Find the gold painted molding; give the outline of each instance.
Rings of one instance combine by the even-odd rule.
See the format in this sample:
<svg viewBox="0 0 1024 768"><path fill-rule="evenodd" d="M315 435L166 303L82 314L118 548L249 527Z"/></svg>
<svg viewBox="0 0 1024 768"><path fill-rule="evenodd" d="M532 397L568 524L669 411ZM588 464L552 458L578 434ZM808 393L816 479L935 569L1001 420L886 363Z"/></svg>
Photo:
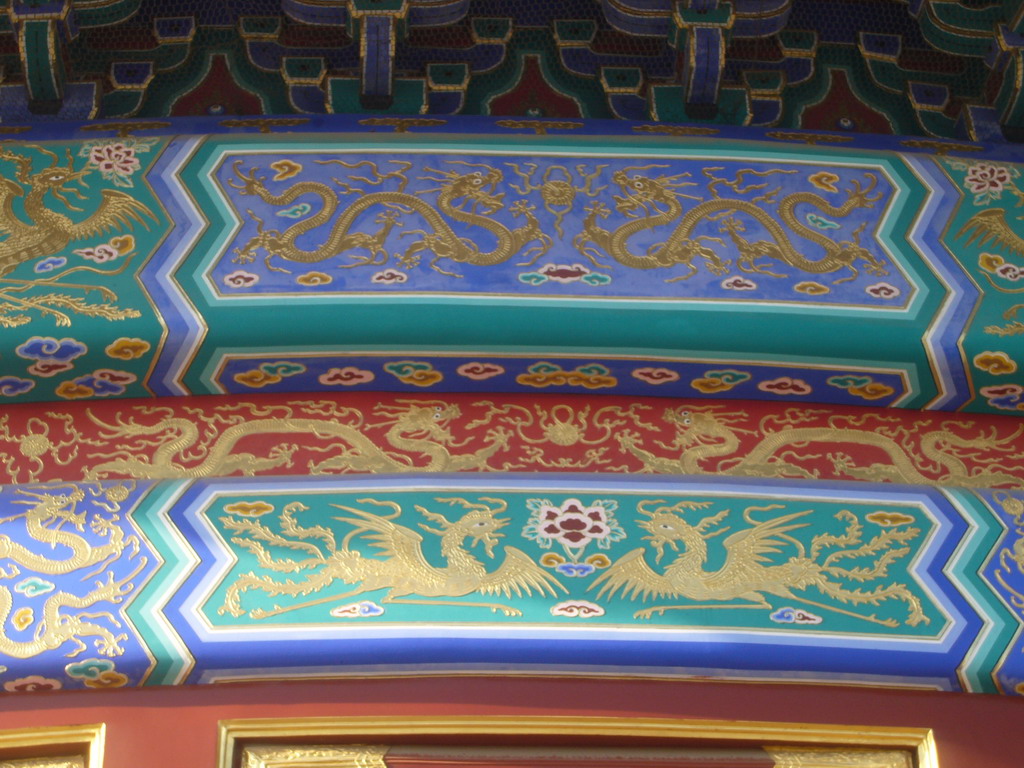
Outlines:
<svg viewBox="0 0 1024 768"><path fill-rule="evenodd" d="M648 718L517 716L438 716L416 717L386 716L376 717L226 720L219 723L218 768L267 768L284 765L283 752L297 753L302 747L287 747L286 742L309 744L310 740L342 742L386 741L399 736L408 744L409 737L447 735L500 736L587 736L617 737L637 747L640 742L657 739L663 747L667 740L681 746L706 741L764 748L782 768L912 768L939 768L932 730L925 728L874 727L721 720L692 720ZM277 762L235 763L242 751L266 747L269 740L276 742ZM334 767L354 768L351 763L330 763ZM863 762L850 762L857 755Z"/></svg>
<svg viewBox="0 0 1024 768"><path fill-rule="evenodd" d="M0 731L0 768L102 768L105 733L105 724L91 724L71 726L54 726ZM53 756L38 757L39 753L49 751L49 747L54 752ZM30 753L35 756L27 757L25 753Z"/></svg>
<svg viewBox="0 0 1024 768"><path fill-rule="evenodd" d="M242 755L241 768L284 768L288 766L322 766L326 768L388 768L383 757L389 749L385 746L346 745L342 746L318 746L314 747L271 745L255 745L245 747Z"/></svg>

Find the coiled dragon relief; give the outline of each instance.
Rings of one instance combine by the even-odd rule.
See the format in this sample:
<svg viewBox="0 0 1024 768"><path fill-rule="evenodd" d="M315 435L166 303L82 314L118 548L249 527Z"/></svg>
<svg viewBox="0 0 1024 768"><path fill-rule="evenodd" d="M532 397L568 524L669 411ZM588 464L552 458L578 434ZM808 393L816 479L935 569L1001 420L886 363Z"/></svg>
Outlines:
<svg viewBox="0 0 1024 768"><path fill-rule="evenodd" d="M560 249L552 250L556 239L565 243L560 259L575 251L598 269L612 269L609 260L633 270L685 269L665 280L670 283L690 279L703 267L714 276L726 276L733 270L777 278L794 277L775 270L787 267L802 275L836 275L833 285L853 281L862 273L887 275L886 262L860 242L869 222L850 218L856 211L873 208L886 194L873 171L849 179L846 190L839 187L840 175L822 170L808 178L822 193L800 190L785 194L772 176L803 173L796 170L702 167L703 185L675 165L658 162L612 169L610 163L563 165L525 161L498 163L445 160L440 167L421 166L414 176L412 160L398 159L349 161L333 158L314 160L312 165L341 167L348 170L331 181L298 180L282 188L269 181L257 166L236 158L223 182L241 198L254 197L280 215L300 219L283 231L267 227L262 214L245 209L257 232L234 249L234 263L251 264L262 250L268 270L287 273L286 264L315 264L340 256L342 268L386 265L392 258L402 270L424 263L439 274L463 277L444 262L479 267L497 266L516 258L516 266L531 266ZM289 159L271 163L276 183L304 171L304 165ZM515 229L498 219L504 214L525 220ZM602 222L614 214L622 223L608 230ZM851 232L844 238L827 236L826 230ZM506 194L517 196L507 205Z"/></svg>
<svg viewBox="0 0 1024 768"><path fill-rule="evenodd" d="M421 254L428 251L434 253L429 266L442 274L457 277L462 275L443 269L438 263L443 260L482 266L502 263L518 253L524 258L543 255L552 245L551 237L544 233L534 213L535 207L525 200L518 200L508 208L512 216L525 218L525 225L510 230L492 217L505 208L504 193L496 194L496 187L505 179L502 171L491 166L458 160L444 161L460 170L424 169L429 175L418 179L439 183L441 187L419 190L414 194L405 193L407 162L394 161L404 166L388 174L380 174L375 164L369 162L377 176L376 183L394 174L402 179L400 190L366 193L336 216L340 202L337 192L324 182L299 181L279 195L272 194L265 185L265 176L257 176L257 167L243 172L240 159L233 166L237 181L227 182L244 196L256 196L265 203L275 206L291 205L305 195L312 195L320 200L320 208L315 214L293 225L283 232L265 229L265 223L249 209L248 214L257 224L257 235L236 251L235 263L253 262L257 250L264 250L268 269L282 271L270 263L273 257L304 264L316 263L358 249L366 249L370 253L345 266L382 265L389 259L383 244L400 214L417 213L431 229L406 231L403 236L419 235L397 260L404 265L417 264ZM493 250L483 251L474 240L457 234L447 220L484 229L496 237L497 243ZM379 220L382 229L375 235L350 231L358 218L376 205L386 209ZM301 236L331 222L331 228L326 240L314 250L304 250L296 244ZM343 194L363 191L342 180L334 179ZM435 206L416 195L439 192ZM328 160L320 164L335 162L353 169L356 164ZM536 245L522 251L526 245L535 241Z"/></svg>
<svg viewBox="0 0 1024 768"><path fill-rule="evenodd" d="M84 638L93 638L93 650L103 656L113 657L123 654L127 634L116 631L124 626L121 620L110 610L94 610L98 603L121 604L134 590L134 580L147 565L148 558L140 553L140 541L135 535L126 535L122 527L120 505L130 494L129 488L121 483L107 487L96 484L91 486L71 485L66 493L52 486L42 486L38 491L22 488L17 490L18 497L12 503L26 506L26 511L0 520L7 525L20 518L24 520L26 538L19 542L9 535L0 536L0 559L8 564L0 568L0 580L13 579L27 572L51 576L70 576L84 570L78 581L86 581L106 572L87 589L71 590L72 582L65 582L62 588L37 576L22 580L12 589L0 583L0 654L19 659L27 659L70 643L72 647L64 656L74 658L89 648ZM29 604L15 611L15 592L32 597L50 592L38 612ZM91 533L103 542L98 544L84 535L88 514L78 509L87 499L95 512L88 522ZM8 622L19 630L35 629L30 640L15 639L8 634ZM35 541L50 550L58 548L71 551L65 558L26 546ZM115 577L114 564L126 554L128 560L119 567L132 569L126 574Z"/></svg>

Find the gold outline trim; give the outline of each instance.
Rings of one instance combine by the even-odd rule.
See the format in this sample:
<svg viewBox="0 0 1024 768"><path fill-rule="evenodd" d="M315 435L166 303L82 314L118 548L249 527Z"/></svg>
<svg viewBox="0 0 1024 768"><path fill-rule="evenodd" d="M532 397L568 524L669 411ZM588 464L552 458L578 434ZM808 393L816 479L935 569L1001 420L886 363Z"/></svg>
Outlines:
<svg viewBox="0 0 1024 768"><path fill-rule="evenodd" d="M46 747L51 745L74 749L76 757L81 757L84 761L86 768L102 768L106 727L104 723L97 724L16 729L0 731L0 761L15 760L22 758L3 754L8 751L30 748ZM52 756L52 760L67 759L67 754ZM42 759L51 759L50 755Z"/></svg>
<svg viewBox="0 0 1024 768"><path fill-rule="evenodd" d="M372 717L223 720L218 723L218 768L232 768L236 752L246 742L269 739L280 740L338 739L347 741L396 736L442 735L507 736L511 735L568 736L585 733L589 736L618 737L633 743L656 739L683 742L698 740L725 740L731 745L752 743L770 749L792 746L864 747L902 749L914 753L917 768L938 768L937 750L932 729L916 727L860 726L721 720L575 716L490 716L457 715L453 716L392 716Z"/></svg>

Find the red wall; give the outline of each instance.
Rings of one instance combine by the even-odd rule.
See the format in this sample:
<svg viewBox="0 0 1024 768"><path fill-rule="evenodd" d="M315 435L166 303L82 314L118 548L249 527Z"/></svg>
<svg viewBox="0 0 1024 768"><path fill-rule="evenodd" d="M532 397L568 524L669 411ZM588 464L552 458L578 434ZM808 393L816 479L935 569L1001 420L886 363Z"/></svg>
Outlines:
<svg viewBox="0 0 1024 768"><path fill-rule="evenodd" d="M812 686L623 680L571 680L465 677L232 685L87 692L61 692L0 696L0 728L106 722L108 727L105 768L201 768L215 764L218 719L267 717L480 714L501 714L678 717L926 727L934 728L941 768L1016 768L1022 764L1020 738L1024 723L1024 699L979 695Z"/></svg>

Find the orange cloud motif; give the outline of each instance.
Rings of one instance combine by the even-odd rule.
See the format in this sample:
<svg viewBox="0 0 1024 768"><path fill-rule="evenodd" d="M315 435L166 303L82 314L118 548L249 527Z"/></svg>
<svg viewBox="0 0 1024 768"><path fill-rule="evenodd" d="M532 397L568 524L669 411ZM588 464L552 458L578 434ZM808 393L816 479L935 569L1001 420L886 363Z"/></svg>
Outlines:
<svg viewBox="0 0 1024 768"><path fill-rule="evenodd" d="M134 237L129 234L113 237L108 243L121 255L128 253L134 249L136 244Z"/></svg>
<svg viewBox="0 0 1024 768"><path fill-rule="evenodd" d="M56 388L55 392L59 397L70 400L77 399L83 399L91 397L95 394L94 390L88 386L80 385L73 381L65 381Z"/></svg>
<svg viewBox="0 0 1024 768"><path fill-rule="evenodd" d="M830 292L830 288L820 283L813 281L803 281L794 286L795 291L811 295L823 295Z"/></svg>
<svg viewBox="0 0 1024 768"><path fill-rule="evenodd" d="M1004 375L1013 373L1018 370L1017 364L1006 353L999 351L984 351L973 357L973 363L976 368L987 372L993 375Z"/></svg>
<svg viewBox="0 0 1024 768"><path fill-rule="evenodd" d="M832 192L839 192L836 183L841 179L838 175L834 173L826 171L821 171L811 175L808 179L814 186L825 191Z"/></svg>
<svg viewBox="0 0 1024 768"><path fill-rule="evenodd" d="M704 377L692 380L689 384L695 389L706 394L711 394L728 391L751 378L750 373L731 369L711 370L705 372Z"/></svg>
<svg viewBox="0 0 1024 768"><path fill-rule="evenodd" d="M573 370L565 370L561 366L544 361L540 361L529 367L528 372L517 376L516 381L521 385L539 388L545 388L551 386L581 386L587 389L593 389L616 386L618 381L605 366L596 363L580 366Z"/></svg>
<svg viewBox="0 0 1024 768"><path fill-rule="evenodd" d="M130 360L140 358L150 350L151 344L143 339L137 338L120 337L105 348L106 354L110 357L122 360Z"/></svg>
<svg viewBox="0 0 1024 768"><path fill-rule="evenodd" d="M303 170L303 166L297 162L287 159L282 159L270 164L270 168L277 172L273 178L274 181L282 181L294 177Z"/></svg>
<svg viewBox="0 0 1024 768"><path fill-rule="evenodd" d="M847 389L849 393L867 400L875 400L890 396L896 391L893 388L879 382L872 381L868 384L861 386L854 386Z"/></svg>
<svg viewBox="0 0 1024 768"><path fill-rule="evenodd" d="M23 607L16 611L11 618L11 623L19 630L23 630L30 626L34 621L34 614L32 608L28 607Z"/></svg>
<svg viewBox="0 0 1024 768"><path fill-rule="evenodd" d="M895 512L876 511L865 516L867 520L881 526L900 526L909 524L915 522L915 517L906 514Z"/></svg>
<svg viewBox="0 0 1024 768"><path fill-rule="evenodd" d="M401 382L420 387L428 387L443 380L443 374L435 369L431 363L423 361L397 361L383 365L384 370L393 375Z"/></svg>
<svg viewBox="0 0 1024 768"><path fill-rule="evenodd" d="M125 687L129 681L128 675L112 670L106 670L101 672L94 678L88 678L83 681L85 686L95 689L111 689Z"/></svg>
<svg viewBox="0 0 1024 768"><path fill-rule="evenodd" d="M246 517L258 517L274 511L274 506L264 501L258 500L259 501L249 502L242 501L229 503L224 506L224 511L230 514L234 514Z"/></svg>
<svg viewBox="0 0 1024 768"><path fill-rule="evenodd" d="M296 283L301 285L310 286L325 285L330 283L334 280L329 274L317 271L312 271L296 277Z"/></svg>
<svg viewBox="0 0 1024 768"><path fill-rule="evenodd" d="M1006 263L1003 257L997 254L989 253L982 253L979 257L979 266L984 270L990 272L996 272L1000 266L1002 266Z"/></svg>
<svg viewBox="0 0 1024 768"><path fill-rule="evenodd" d="M253 388L259 388L280 382L282 378L280 375L268 373L265 371L257 369L253 369L248 371L234 375L234 380L242 385Z"/></svg>

